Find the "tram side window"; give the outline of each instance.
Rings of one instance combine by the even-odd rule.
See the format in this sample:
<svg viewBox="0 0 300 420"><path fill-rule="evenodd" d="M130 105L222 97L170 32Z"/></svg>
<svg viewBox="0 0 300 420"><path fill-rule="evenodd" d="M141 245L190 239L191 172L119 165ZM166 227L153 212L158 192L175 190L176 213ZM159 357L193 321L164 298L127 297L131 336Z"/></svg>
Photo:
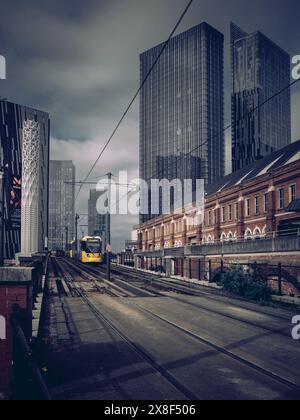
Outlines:
<svg viewBox="0 0 300 420"><path fill-rule="evenodd" d="M86 242L81 242L81 249L82 251L86 251Z"/></svg>

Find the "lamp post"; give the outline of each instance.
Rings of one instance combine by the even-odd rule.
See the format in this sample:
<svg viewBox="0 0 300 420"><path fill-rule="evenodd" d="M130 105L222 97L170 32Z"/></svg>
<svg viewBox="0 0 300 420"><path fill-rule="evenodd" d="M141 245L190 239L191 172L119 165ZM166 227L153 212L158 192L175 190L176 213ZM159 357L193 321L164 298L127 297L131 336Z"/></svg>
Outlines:
<svg viewBox="0 0 300 420"><path fill-rule="evenodd" d="M77 262L78 258L78 223L80 219L80 216L77 214L76 213L75 220L75 246L76 252L75 259Z"/></svg>
<svg viewBox="0 0 300 420"><path fill-rule="evenodd" d="M106 218L106 270L106 277L110 282L111 276L111 187L112 173L108 173L108 210Z"/></svg>

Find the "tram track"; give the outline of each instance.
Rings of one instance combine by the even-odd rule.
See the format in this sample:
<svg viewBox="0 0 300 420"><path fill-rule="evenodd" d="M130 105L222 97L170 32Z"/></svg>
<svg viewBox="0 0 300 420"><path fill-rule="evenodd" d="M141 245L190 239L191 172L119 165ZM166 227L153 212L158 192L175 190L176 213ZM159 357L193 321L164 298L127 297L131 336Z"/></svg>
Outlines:
<svg viewBox="0 0 300 420"><path fill-rule="evenodd" d="M131 301L129 304L137 308L141 311L149 315L155 319L159 320L163 322L181 332L197 340L203 344L211 348L217 352L222 354L238 362L243 365L248 367L288 387L298 393L300 398L300 386L295 383L288 380L284 378L279 375L274 373L269 370L262 367L244 358L239 356L231 351L213 342L208 340L201 336L157 314L152 311L141 306Z"/></svg>
<svg viewBox="0 0 300 420"><path fill-rule="evenodd" d="M287 329L286 325L281 328L274 328L266 326L256 322L250 321L235 315L231 315L220 310L210 308L204 305L197 303L188 302L182 299L178 296L170 296L169 294L153 289L153 284L155 284L155 280L151 282L149 278L147 284L152 284L152 296L150 293L149 297L164 297L181 303L181 304L200 309L206 312L214 315L218 315L231 320L240 322L242 323L271 333L280 335L286 337L290 337L290 333ZM105 276L105 271L101 268L87 267L81 266L82 270L87 270L94 275L98 275ZM128 277L124 279L118 277L118 281L122 283L122 284L125 289L130 285ZM165 290L173 290L176 292L178 292L177 286L167 284ZM280 321L287 321L288 326L290 322L291 319L279 316ZM270 313L262 311L261 314L266 316L273 317ZM141 285L135 285L134 288L144 290ZM118 270L113 270L112 274L117 271ZM239 306L243 309L246 309L242 306ZM140 279L137 283L141 283ZM187 295L189 291L185 291ZM158 283L159 288L161 283ZM276 315L273 316L277 319ZM248 311L252 311L249 308ZM122 272L117 272L120 274ZM181 292L181 289L178 291Z"/></svg>
<svg viewBox="0 0 300 420"><path fill-rule="evenodd" d="M110 281L106 280L104 272L100 272L94 268L80 263L75 263L69 260L65 260L66 264L76 271L80 274L86 277L91 281L95 282L99 281L94 277L101 275L101 282L104 286L105 292L113 296L118 297L151 297L158 296L158 294L153 292L148 291L139 287L135 285L130 284L126 282L121 278L114 277L114 281Z"/></svg>
<svg viewBox="0 0 300 420"><path fill-rule="evenodd" d="M118 338L124 342L148 364L150 365L155 372L160 375L183 395L184 398L188 400L195 400L198 398L192 391L187 388L181 383L171 374L152 358L150 354L141 346L135 343L115 325L101 312L99 310L95 304L93 304L82 287L81 287L75 282L74 288L75 288L79 297L84 301L94 314L99 321L104 324L106 328L114 332ZM72 275L69 270L69 272L65 272L65 270L72 268L72 264L68 264L68 268L59 262L61 268L65 275L72 277Z"/></svg>
<svg viewBox="0 0 300 420"><path fill-rule="evenodd" d="M226 295L218 295L216 291L212 289L208 291L201 290L197 284L192 283L187 285L183 284L185 282L181 280L172 280L171 284L170 282L161 278L158 274L139 271L135 269L123 266L117 265L116 268L118 273L123 273L126 277L141 278L148 279L148 281L153 281L166 286L166 287L173 288L179 291L181 290L187 294L193 295L201 297L202 296L212 301L217 302L222 302L222 299L229 297ZM273 317L273 318L285 321L290 321L290 317L272 313L263 310L263 306L235 297L234 300L234 305L239 308L244 309L249 309L240 301L245 302L246 305L250 303L256 306L255 311L265 315ZM112 273L115 272L113 268Z"/></svg>
<svg viewBox="0 0 300 420"><path fill-rule="evenodd" d="M206 346L217 353L238 363L242 366L255 371L257 373L288 388L297 394L300 399L300 386L296 383L283 377L281 375L259 365L250 360L240 356L240 355L224 346L219 345L216 341L209 340L205 337L188 329L169 319L141 306L132 299L126 301L126 303L129 307L133 308L156 321L164 324L187 336L196 340L202 345ZM123 338L128 341L145 356L145 351L132 341L93 304L86 293L81 288L78 292L85 301L96 314ZM80 271L86 271L92 276L103 274L101 270L89 267L80 267ZM250 322L245 322L245 320L235 317L227 316L232 319L255 326L256 328L263 329L263 326ZM174 378L170 378L168 372L162 371L162 367L155 365L157 369L161 373L168 377L174 385ZM265 328L265 330L274 333L280 333L280 331L274 331L273 329ZM163 293L157 292L156 296L162 296L167 297ZM222 312L218 314L227 317ZM146 352L147 359L149 360L149 356ZM209 310L209 312L215 312L216 311ZM185 394L187 397L187 394L185 389ZM124 305L124 300L122 302Z"/></svg>

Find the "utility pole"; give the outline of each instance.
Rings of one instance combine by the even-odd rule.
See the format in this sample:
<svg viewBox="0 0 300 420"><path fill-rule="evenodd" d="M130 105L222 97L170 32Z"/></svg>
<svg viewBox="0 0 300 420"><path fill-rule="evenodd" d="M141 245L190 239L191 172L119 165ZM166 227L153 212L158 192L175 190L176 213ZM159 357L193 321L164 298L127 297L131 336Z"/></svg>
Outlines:
<svg viewBox="0 0 300 420"><path fill-rule="evenodd" d="M112 173L107 173L108 179L108 209L106 217L106 248L107 274L107 280L110 280L111 276L111 212L111 185Z"/></svg>
<svg viewBox="0 0 300 420"><path fill-rule="evenodd" d="M76 254L75 258L77 261L78 253L78 222L80 218L81 217L77 214L76 213L75 220L75 249Z"/></svg>

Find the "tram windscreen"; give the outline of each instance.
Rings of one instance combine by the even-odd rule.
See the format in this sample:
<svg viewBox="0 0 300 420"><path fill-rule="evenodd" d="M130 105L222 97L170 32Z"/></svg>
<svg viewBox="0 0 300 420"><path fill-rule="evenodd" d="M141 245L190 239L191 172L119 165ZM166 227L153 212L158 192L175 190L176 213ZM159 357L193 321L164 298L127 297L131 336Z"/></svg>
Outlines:
<svg viewBox="0 0 300 420"><path fill-rule="evenodd" d="M97 253L101 252L101 245L100 241L87 241L86 248L87 246L87 252L93 253Z"/></svg>

